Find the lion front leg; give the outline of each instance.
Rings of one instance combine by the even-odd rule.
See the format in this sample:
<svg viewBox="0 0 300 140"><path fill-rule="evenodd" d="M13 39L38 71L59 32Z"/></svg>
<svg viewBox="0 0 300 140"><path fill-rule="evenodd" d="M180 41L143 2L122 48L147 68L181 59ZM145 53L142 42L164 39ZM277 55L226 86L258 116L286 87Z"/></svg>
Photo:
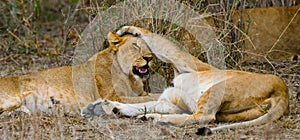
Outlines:
<svg viewBox="0 0 300 140"><path fill-rule="evenodd" d="M81 116L88 119L93 119L94 116L101 116L105 114L111 114L114 112L112 111L114 107L119 108L117 107L123 108L122 103L105 100L100 98L94 102L89 104L81 109ZM122 101L122 102L131 103L137 103L153 101L157 100L159 97L159 95L157 94L150 94L149 96L131 97L126 97L122 96L120 97Z"/></svg>
<svg viewBox="0 0 300 140"><path fill-rule="evenodd" d="M161 99L157 101L152 101L143 103L131 104L126 104L114 101L100 99L95 102L86 106L82 110L81 116L85 117L86 118L91 119L95 116L101 116L104 114L109 114L107 115L115 114L119 116L124 116L131 117L149 113L173 114L177 113L181 113L185 112L172 103L165 99Z"/></svg>
<svg viewBox="0 0 300 140"><path fill-rule="evenodd" d="M101 116L105 114L112 115L112 114L116 114L124 116L136 116L143 113L145 111L143 110L146 106L148 112L152 110L156 103L156 101L148 102L144 103L132 104L126 104L114 101L99 99L98 100L88 105L82 109L81 114L84 118L91 119L96 116Z"/></svg>
<svg viewBox="0 0 300 140"><path fill-rule="evenodd" d="M178 106L181 102L180 103L181 97L181 90L177 88L167 88L162 94L157 101L152 101L143 103L131 104L125 104L117 102L109 101L107 102L109 102L108 106L111 106L111 109L113 113L126 116L135 116L147 113L151 113L170 114L178 114L186 112L186 111Z"/></svg>
<svg viewBox="0 0 300 140"><path fill-rule="evenodd" d="M99 99L93 103L83 108L82 112L82 116L86 118L92 118L96 114L98 114L94 112L100 112L101 116L102 114L101 113L110 114L116 114L122 116L127 116L129 117L141 115L146 113L150 113L171 114L180 114L186 112L186 111L177 106L180 100L180 98L181 90L176 88L169 88L164 91L164 93L159 97L158 101L151 101L143 103L130 104L126 104L114 101L106 100ZM100 105L102 107L96 107Z"/></svg>
<svg viewBox="0 0 300 140"><path fill-rule="evenodd" d="M126 104L107 100L108 104L105 104L105 108L110 108L107 110L109 110L114 114L116 114L120 116L126 116L131 117L139 115L145 113L145 111L148 112L153 112L155 111L155 107L157 103L157 101L152 101L143 103L131 104Z"/></svg>
<svg viewBox="0 0 300 140"><path fill-rule="evenodd" d="M107 110L111 110L112 113L122 116L126 116L131 117L141 115L147 113L157 113L166 114L179 113L183 113L183 111L175 105L167 100L165 99L161 99L157 101L152 101L143 103L131 104L125 104L113 101L111 101L107 100L107 104L104 105L103 108L110 108Z"/></svg>
<svg viewBox="0 0 300 140"><path fill-rule="evenodd" d="M197 58L186 52L181 50L178 46L169 40L157 34L151 32L145 29L133 26L124 26L118 31L117 32L118 35L131 34L138 36L139 36L146 42L152 53L153 53L161 60L167 63L172 63L174 67L177 72L177 74L199 71L215 69L213 67L207 64L202 62Z"/></svg>

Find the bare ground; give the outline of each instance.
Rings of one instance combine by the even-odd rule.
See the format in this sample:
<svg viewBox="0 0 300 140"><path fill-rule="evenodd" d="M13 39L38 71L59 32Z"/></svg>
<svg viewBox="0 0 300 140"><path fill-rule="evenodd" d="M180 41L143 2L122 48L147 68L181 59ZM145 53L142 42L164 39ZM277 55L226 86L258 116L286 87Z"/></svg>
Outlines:
<svg viewBox="0 0 300 140"><path fill-rule="evenodd" d="M300 77L299 62L285 61L287 62L274 62L273 64L279 76L281 76L287 84L289 88L290 100L290 114L273 123L264 125L238 129L221 131L211 136L200 137L194 134L199 126L196 124L183 127L179 127L159 125L154 124L150 121L145 122L131 118L119 118L112 116L106 116L89 121L82 118L78 115L72 115L60 113L56 114L36 114L31 116L19 111L5 112L0 115L0 133L1 139L84 139L197 139L201 138L206 139L300 139L300 104L296 99L296 93L299 92ZM242 67L245 70L262 73L274 73L271 66L267 63L255 62L257 63L249 63ZM213 127L222 124L209 124ZM2 63L2 66L6 63Z"/></svg>

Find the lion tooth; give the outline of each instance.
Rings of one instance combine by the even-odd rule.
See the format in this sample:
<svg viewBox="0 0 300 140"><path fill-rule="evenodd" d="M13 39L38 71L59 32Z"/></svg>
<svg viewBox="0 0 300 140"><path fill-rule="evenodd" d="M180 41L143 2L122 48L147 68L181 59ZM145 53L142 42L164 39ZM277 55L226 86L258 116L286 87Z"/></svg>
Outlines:
<svg viewBox="0 0 300 140"><path fill-rule="evenodd" d="M138 71L139 69L139 73L146 73L147 71L147 69L143 68L139 68Z"/></svg>

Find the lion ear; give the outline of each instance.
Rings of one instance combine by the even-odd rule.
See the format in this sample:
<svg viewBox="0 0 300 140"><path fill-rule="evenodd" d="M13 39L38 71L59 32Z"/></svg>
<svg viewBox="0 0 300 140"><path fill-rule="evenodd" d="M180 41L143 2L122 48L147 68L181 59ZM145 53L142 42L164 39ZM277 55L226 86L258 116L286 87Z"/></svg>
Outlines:
<svg viewBox="0 0 300 140"><path fill-rule="evenodd" d="M108 41L110 46L113 50L114 51L118 51L118 49L117 45L122 42L122 37L121 37L114 33L110 32L108 34Z"/></svg>

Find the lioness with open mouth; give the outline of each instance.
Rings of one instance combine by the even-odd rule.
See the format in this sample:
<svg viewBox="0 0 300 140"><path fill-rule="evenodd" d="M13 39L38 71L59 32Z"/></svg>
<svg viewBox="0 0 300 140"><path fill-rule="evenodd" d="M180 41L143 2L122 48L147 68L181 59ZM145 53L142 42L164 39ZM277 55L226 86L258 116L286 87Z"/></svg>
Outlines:
<svg viewBox="0 0 300 140"><path fill-rule="evenodd" d="M80 65L60 67L25 75L0 78L0 112L12 110L20 107L24 111L31 113L38 111L45 112L50 112L54 105L58 104L63 107L65 112L79 112L80 108L89 103L94 101L99 98L123 102L132 102L130 103L152 100L152 97L144 96L148 94L143 90L143 81L149 77L149 69L151 65L152 54L144 40L131 35L119 36L113 33L109 33L107 37L110 47L96 54L86 62Z"/></svg>

